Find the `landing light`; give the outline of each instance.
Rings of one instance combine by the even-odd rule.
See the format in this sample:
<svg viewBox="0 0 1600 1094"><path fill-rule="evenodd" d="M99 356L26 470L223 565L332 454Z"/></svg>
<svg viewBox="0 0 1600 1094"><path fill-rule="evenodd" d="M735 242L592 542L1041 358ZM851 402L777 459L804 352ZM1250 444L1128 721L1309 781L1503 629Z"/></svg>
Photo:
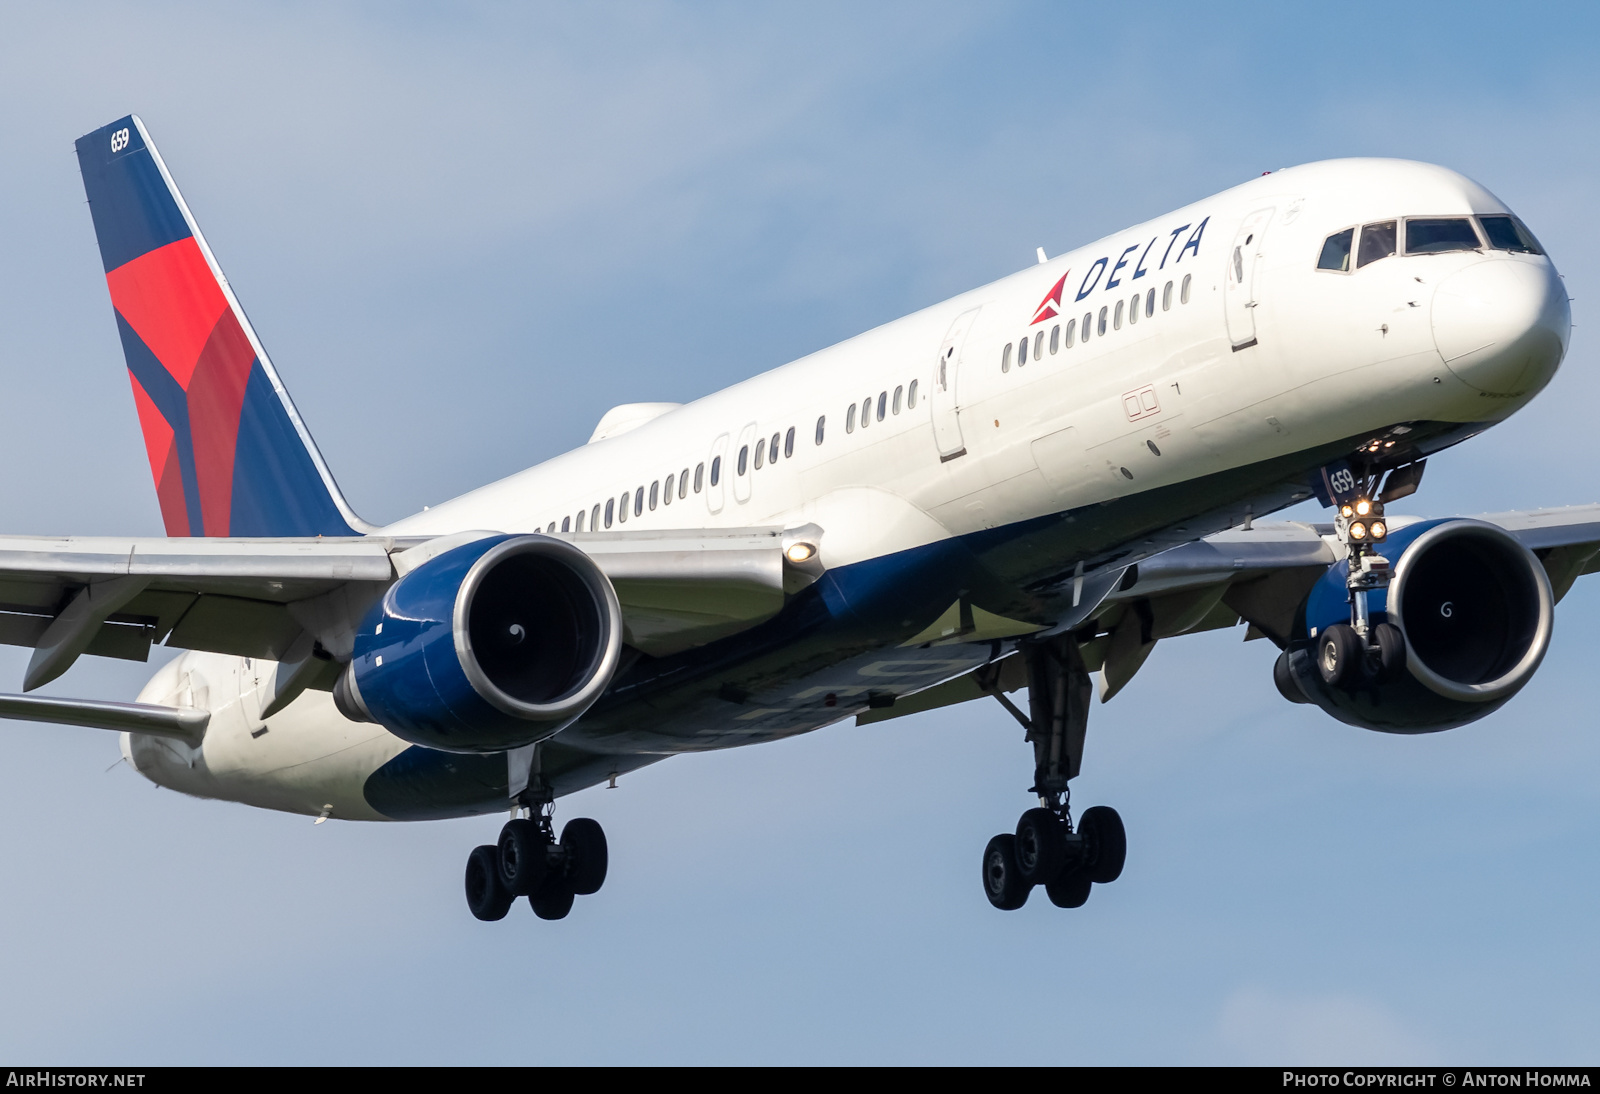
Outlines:
<svg viewBox="0 0 1600 1094"><path fill-rule="evenodd" d="M1362 498L1355 503L1355 513L1360 516L1367 516L1371 511L1372 507L1371 503L1368 499Z"/></svg>
<svg viewBox="0 0 1600 1094"><path fill-rule="evenodd" d="M805 542L798 542L789 546L785 552L786 556L792 563L801 564L810 560L816 553L815 545Z"/></svg>
<svg viewBox="0 0 1600 1094"><path fill-rule="evenodd" d="M1341 516L1348 518L1352 516L1354 512L1353 508L1348 504L1342 505L1340 510Z"/></svg>
<svg viewBox="0 0 1600 1094"><path fill-rule="evenodd" d="M1368 527L1362 522L1358 521L1351 524L1349 528L1349 534L1351 539L1359 541L1367 539Z"/></svg>
<svg viewBox="0 0 1600 1094"><path fill-rule="evenodd" d="M1387 530L1384 521L1378 520L1371 523L1371 537L1375 540L1381 540L1385 538Z"/></svg>

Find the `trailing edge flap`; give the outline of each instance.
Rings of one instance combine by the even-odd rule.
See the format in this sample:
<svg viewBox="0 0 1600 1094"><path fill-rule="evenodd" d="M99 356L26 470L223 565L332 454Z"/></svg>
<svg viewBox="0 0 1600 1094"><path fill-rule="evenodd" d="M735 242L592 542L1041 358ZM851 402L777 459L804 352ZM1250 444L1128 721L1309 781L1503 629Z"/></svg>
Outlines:
<svg viewBox="0 0 1600 1094"><path fill-rule="evenodd" d="M349 637L362 612L393 580L444 549L493 533L477 532L455 537L363 537L295 539L0 536L0 644L34 647L55 643L64 628L56 624L88 588L119 578L139 578L139 590L101 619L93 633L73 634L68 654L50 668L64 670L79 652L146 661L151 643L274 660L293 654L308 631L334 656L348 656ZM822 530L810 525L799 529L762 528L709 531L611 532L560 536L586 551L615 584L630 643L653 656L676 652L746 629L778 613L786 596L821 576L816 558L797 565L786 560L785 549L798 539L818 543Z"/></svg>

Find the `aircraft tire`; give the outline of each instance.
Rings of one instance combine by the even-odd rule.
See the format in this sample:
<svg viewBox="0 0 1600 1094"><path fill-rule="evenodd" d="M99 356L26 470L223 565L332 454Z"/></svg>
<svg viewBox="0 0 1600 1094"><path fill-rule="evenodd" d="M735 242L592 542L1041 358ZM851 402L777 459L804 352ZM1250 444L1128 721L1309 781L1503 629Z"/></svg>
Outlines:
<svg viewBox="0 0 1600 1094"><path fill-rule="evenodd" d="M1067 860L1062 821L1050 810L1043 808L1032 808L1023 813L1017 825L1014 844L1014 853L1021 881L1029 886L1047 883L1060 873Z"/></svg>
<svg viewBox="0 0 1600 1094"><path fill-rule="evenodd" d="M1019 910L1026 902L1032 886L1022 881L1015 858L1015 836L1011 833L1003 833L992 838L986 847L983 858L983 881L986 895L993 906L1002 910Z"/></svg>
<svg viewBox="0 0 1600 1094"><path fill-rule="evenodd" d="M1352 627L1339 622L1322 631L1317 640L1316 653L1317 668L1324 682L1332 687L1343 687L1354 679L1362 660L1362 644L1360 638Z"/></svg>
<svg viewBox="0 0 1600 1094"><path fill-rule="evenodd" d="M571 910L575 899L575 892L565 879L555 875L549 875L536 891L528 896L529 904L538 918L545 920L559 920L565 918Z"/></svg>
<svg viewBox="0 0 1600 1094"><path fill-rule="evenodd" d="M1046 894L1053 905L1059 908L1069 909L1083 906L1089 897L1092 886L1092 882L1084 868L1072 868L1064 871L1045 885Z"/></svg>
<svg viewBox="0 0 1600 1094"><path fill-rule="evenodd" d="M502 830L498 844L498 864L500 881L513 896L529 895L537 890L547 874L547 845L544 834L531 819L519 818L508 821Z"/></svg>
<svg viewBox="0 0 1600 1094"><path fill-rule="evenodd" d="M1373 631L1373 640L1378 649L1381 679L1394 679L1404 669L1406 661L1406 645L1404 636L1399 627L1386 622L1377 624Z"/></svg>
<svg viewBox="0 0 1600 1094"><path fill-rule="evenodd" d="M1081 870L1091 882L1104 884L1117 880L1123 870L1126 854L1126 833L1119 814L1112 807L1096 806L1086 810L1079 822L1079 831L1088 843L1088 859Z"/></svg>
<svg viewBox="0 0 1600 1094"><path fill-rule="evenodd" d="M608 864L608 852L606 838L600 823L589 818L574 818L563 827L560 843L566 852L567 860L565 870L566 881L577 895L589 895L599 891L606 877Z"/></svg>
<svg viewBox="0 0 1600 1094"><path fill-rule="evenodd" d="M469 908L474 917L481 921L498 921L506 916L514 898L500 880L498 850L494 845L479 845L469 855L465 876L466 895Z"/></svg>

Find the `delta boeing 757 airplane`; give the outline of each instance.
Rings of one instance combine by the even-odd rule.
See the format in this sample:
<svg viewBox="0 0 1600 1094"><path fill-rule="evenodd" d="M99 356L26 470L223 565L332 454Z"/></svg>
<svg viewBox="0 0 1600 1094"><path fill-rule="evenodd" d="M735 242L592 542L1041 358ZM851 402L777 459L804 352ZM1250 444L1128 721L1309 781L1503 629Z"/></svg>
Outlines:
<svg viewBox="0 0 1600 1094"><path fill-rule="evenodd" d="M1094 689L1105 703L1135 676L1157 641L1232 626L1279 648L1272 679L1284 698L1376 732L1417 733L1455 728L1498 710L1532 678L1551 642L1554 606L1579 576L1600 567L1600 506L1433 520L1385 513L1419 486L1427 459L1507 418L1548 384L1568 348L1571 312L1562 281L1530 230L1485 188L1441 166L1381 159L1330 160L1271 173L920 311L691 403L631 403L606 412L586 446L382 528L364 523L347 504L140 119L131 115L80 138L76 147L167 538L0 537L0 641L33 648L22 691L56 680L83 654L146 660L153 642L181 648L131 703L0 695L0 716L121 730L123 756L148 780L184 793L330 819L417 820L510 812L497 843L469 851L464 886L472 915L496 921L523 895L540 918L559 919L606 878L607 837L592 819L555 820L557 799L670 756L781 739L850 718L864 724L966 701L997 699L1026 730L1034 764L1017 772L1032 807L982 851L983 889L996 908L1019 909L1036 886L1058 907L1077 907L1123 871L1126 833L1112 808L1070 809ZM1329 511L1327 523L1267 522L1261 517L1313 497Z"/></svg>

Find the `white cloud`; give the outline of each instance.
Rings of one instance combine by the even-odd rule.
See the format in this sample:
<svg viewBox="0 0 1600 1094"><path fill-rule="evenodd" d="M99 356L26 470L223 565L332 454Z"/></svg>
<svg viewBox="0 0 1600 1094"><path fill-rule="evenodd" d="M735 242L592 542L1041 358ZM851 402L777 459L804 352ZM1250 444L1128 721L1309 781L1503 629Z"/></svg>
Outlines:
<svg viewBox="0 0 1600 1094"><path fill-rule="evenodd" d="M1255 1065L1414 1065L1439 1059L1443 1054L1432 1042L1417 1033L1387 1007L1374 1001L1344 994L1284 994L1254 985L1237 988L1223 1004L1215 1029L1222 1055L1231 1063Z"/></svg>

